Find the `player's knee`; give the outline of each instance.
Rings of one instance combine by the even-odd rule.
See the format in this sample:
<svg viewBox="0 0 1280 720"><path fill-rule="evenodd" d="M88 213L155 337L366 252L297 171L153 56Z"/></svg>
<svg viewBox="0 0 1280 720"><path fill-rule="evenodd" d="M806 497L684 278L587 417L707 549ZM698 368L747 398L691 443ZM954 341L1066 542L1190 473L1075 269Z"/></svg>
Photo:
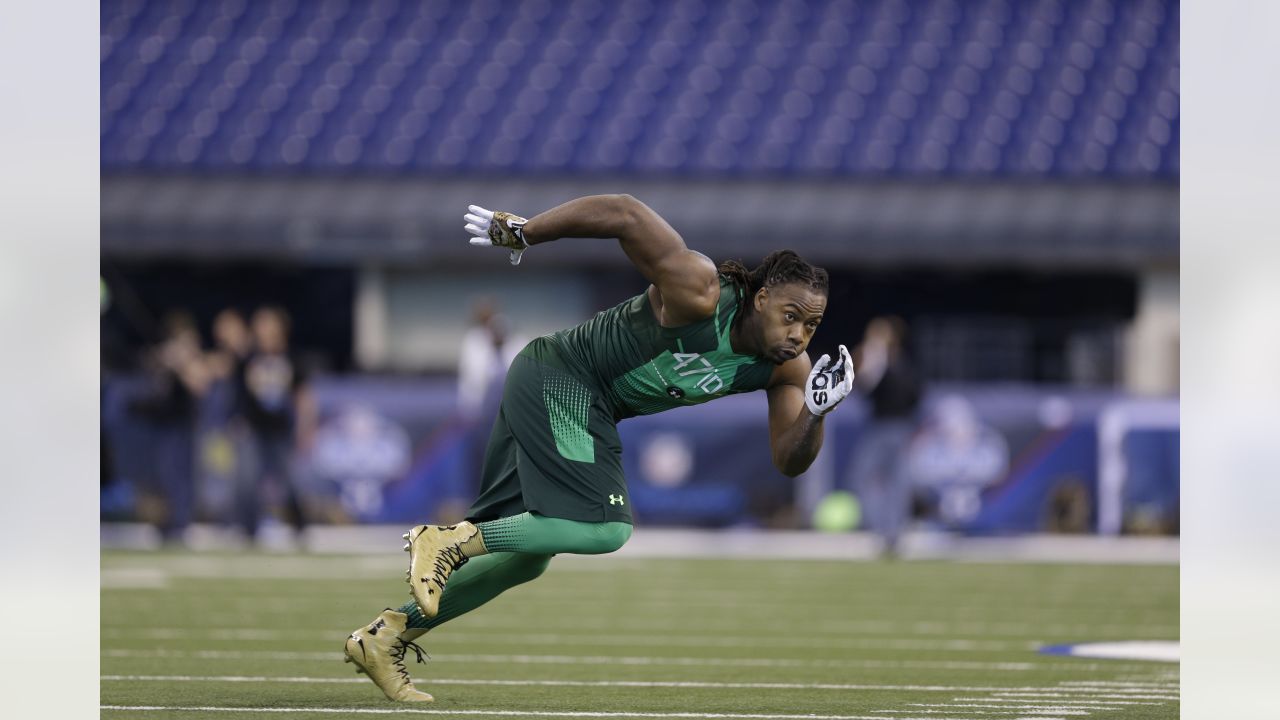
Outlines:
<svg viewBox="0 0 1280 720"><path fill-rule="evenodd" d="M534 580L545 572L553 556L551 554L517 553L512 559L512 570L516 575L520 583L528 582Z"/></svg>
<svg viewBox="0 0 1280 720"><path fill-rule="evenodd" d="M600 524L596 529L597 552L602 554L618 551L628 540L632 533L632 525L622 522L609 522Z"/></svg>

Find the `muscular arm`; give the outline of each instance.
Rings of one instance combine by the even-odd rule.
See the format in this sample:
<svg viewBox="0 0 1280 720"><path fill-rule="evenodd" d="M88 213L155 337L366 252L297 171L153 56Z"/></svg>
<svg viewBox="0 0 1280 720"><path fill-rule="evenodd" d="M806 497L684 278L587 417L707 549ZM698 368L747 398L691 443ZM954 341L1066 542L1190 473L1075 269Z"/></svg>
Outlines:
<svg viewBox="0 0 1280 720"><path fill-rule="evenodd" d="M641 274L653 284L650 295L657 293L657 306L666 325L681 325L703 319L714 313L719 293L715 264L705 256L689 249L676 231L652 209L629 194L588 196L573 200L530 218L523 229L525 241L533 245L568 237L597 238L617 238L624 252Z"/></svg>
<svg viewBox="0 0 1280 720"><path fill-rule="evenodd" d="M777 368L768 390L770 439L773 461L776 467L787 476L794 477L804 472L812 463L823 445L823 417L813 415L805 405L803 386L813 365L805 352L796 358L785 363Z"/></svg>

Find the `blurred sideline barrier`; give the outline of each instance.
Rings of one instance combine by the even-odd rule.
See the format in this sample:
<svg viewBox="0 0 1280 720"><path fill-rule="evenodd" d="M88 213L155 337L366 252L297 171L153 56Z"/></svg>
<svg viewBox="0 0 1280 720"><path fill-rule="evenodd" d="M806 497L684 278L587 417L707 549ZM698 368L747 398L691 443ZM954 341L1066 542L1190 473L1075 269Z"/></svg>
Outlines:
<svg viewBox="0 0 1280 720"><path fill-rule="evenodd" d="M933 385L927 396L916 432L902 461L912 489L916 529L978 535L1045 533L1177 534L1179 485L1177 400L1136 400L1112 391L1059 390L1038 385ZM314 383L323 421L310 452L297 459L297 480L317 504L337 511L314 518L318 522L394 523L446 522L460 518L477 491L479 463L491 420L469 425L456 416L453 379L361 377L320 377ZM808 527L814 508L831 490L853 490L850 472L868 416L858 397L828 419L824 451L807 473L792 481L772 467L768 441L766 397L757 393L727 397L715 403L632 419L619 425L633 506L638 522L646 526L794 529ZM104 392L104 429L115 456L115 481L103 488L103 520L138 520L140 507L167 486L155 461L157 434L127 412L128 397L139 389L136 379L109 382ZM228 521L244 452L225 428L199 427L194 444L196 517L214 523Z"/></svg>
<svg viewBox="0 0 1280 720"><path fill-rule="evenodd" d="M940 560L978 562L1141 564L1178 564L1181 540L1174 537L1023 535L1009 537L979 538L918 531L906 534L898 549L898 557L907 560ZM880 540L867 532L825 533L806 531L717 530L656 528L642 525L616 556L627 558L714 558L810 560L870 560L881 556ZM289 553L302 550L314 553L397 556L404 525L312 526L301 542L284 533L268 534L259 549L269 552ZM137 523L104 523L101 529L101 545L104 550L152 550L160 547L159 534L149 526ZM244 550L243 539L219 526L197 524L188 532L188 548L201 552L222 552ZM557 563L595 561L565 555Z"/></svg>

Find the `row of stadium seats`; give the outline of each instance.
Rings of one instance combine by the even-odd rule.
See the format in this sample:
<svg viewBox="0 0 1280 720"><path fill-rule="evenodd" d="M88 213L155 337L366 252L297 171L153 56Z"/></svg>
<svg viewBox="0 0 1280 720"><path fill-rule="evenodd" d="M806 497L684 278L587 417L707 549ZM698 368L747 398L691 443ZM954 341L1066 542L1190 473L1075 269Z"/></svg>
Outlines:
<svg viewBox="0 0 1280 720"><path fill-rule="evenodd" d="M105 0L101 6L101 140L103 168L110 171L510 173L576 172L708 175L983 176L1175 179L1179 154L1178 4L1170 0L686 0L474 0L466 3L404 0Z"/></svg>

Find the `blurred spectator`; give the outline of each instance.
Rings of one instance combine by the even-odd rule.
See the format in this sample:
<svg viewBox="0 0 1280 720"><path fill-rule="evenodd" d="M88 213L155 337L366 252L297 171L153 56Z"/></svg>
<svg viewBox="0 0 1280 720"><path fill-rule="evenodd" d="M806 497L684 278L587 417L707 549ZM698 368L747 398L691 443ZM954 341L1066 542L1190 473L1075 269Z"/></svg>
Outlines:
<svg viewBox="0 0 1280 720"><path fill-rule="evenodd" d="M526 339L512 333L507 319L499 313L497 303L492 298L482 298L475 303L472 313L472 323L462 338L458 369L458 405L461 416L468 421L483 421L491 415L487 410L496 409L497 401L501 396L502 386L508 366L526 343Z"/></svg>
<svg viewBox="0 0 1280 720"><path fill-rule="evenodd" d="M238 400L237 407L247 425L252 450L251 471L246 473L240 494L238 512L241 525L250 540L256 539L261 517L264 492L272 492L272 498L282 495L286 519L299 536L307 525L307 509L295 463L298 454L305 453L311 444L317 420L316 407L301 367L289 349L289 318L283 309L265 306L254 313L251 320L252 348L236 367L235 378Z"/></svg>
<svg viewBox="0 0 1280 720"><path fill-rule="evenodd" d="M484 452L501 397L507 370L514 358L527 342L527 338L513 334L508 321L499 311L496 301L484 296L473 304L472 323L462 338L458 366L458 388L457 399L459 416L466 426L468 471L464 473L467 487L458 489L459 497L471 498L479 488ZM443 512L445 517L462 517L465 507L447 506Z"/></svg>
<svg viewBox="0 0 1280 720"><path fill-rule="evenodd" d="M115 448L108 418L110 399L108 388L110 378L132 360L120 333L113 323L107 322L107 314L114 304L110 287L104 279L100 277L100 358L99 391L100 473L100 504L104 515L123 508L132 508L134 500L128 483L119 482Z"/></svg>
<svg viewBox="0 0 1280 720"><path fill-rule="evenodd" d="M1008 444L997 429L981 421L969 400L957 395L950 395L937 402L923 428L908 450L908 473L911 482L920 492L925 514L949 528L960 528L975 518L981 509L981 491L999 481L1005 474L1009 461Z"/></svg>
<svg viewBox="0 0 1280 720"><path fill-rule="evenodd" d="M318 428L312 460L315 478L325 485L326 492L335 495L341 515L336 519L368 521L377 521L382 511L386 486L402 478L410 465L412 446L408 432L397 423L381 415L371 407L363 405L350 405L343 408Z"/></svg>
<svg viewBox="0 0 1280 720"><path fill-rule="evenodd" d="M181 542L191 519L194 503L194 470L193 441L199 400L207 390L210 379L202 354L199 334L193 319L187 312L175 311L166 315L162 322L163 339L147 353L144 364L148 377L148 391L131 404L131 409L146 421L154 435L148 466L149 497L142 501L139 509L142 516L158 526L166 542Z"/></svg>
<svg viewBox="0 0 1280 720"><path fill-rule="evenodd" d="M237 370L252 350L252 340L248 326L242 314L234 308L226 308L215 316L212 328L214 346L205 356L210 375L210 386L201 406L199 425L199 506L210 517L227 522L234 514L237 493L251 481L247 479L247 459L251 454L249 433L239 407L237 388Z"/></svg>
<svg viewBox="0 0 1280 720"><path fill-rule="evenodd" d="M228 378L232 376L238 364L248 356L253 347L253 339L242 314L234 308L226 308L215 316L212 330L214 346L208 356L208 360L211 372L218 378Z"/></svg>
<svg viewBox="0 0 1280 720"><path fill-rule="evenodd" d="M861 502L867 526L882 537L886 554L894 554L909 513L911 485L904 469L904 452L916 427L916 415L922 391L921 385L904 351L906 325L899 317L876 317L868 324L861 344L854 349L855 385L869 396L872 417L855 450L851 467L851 486Z"/></svg>

